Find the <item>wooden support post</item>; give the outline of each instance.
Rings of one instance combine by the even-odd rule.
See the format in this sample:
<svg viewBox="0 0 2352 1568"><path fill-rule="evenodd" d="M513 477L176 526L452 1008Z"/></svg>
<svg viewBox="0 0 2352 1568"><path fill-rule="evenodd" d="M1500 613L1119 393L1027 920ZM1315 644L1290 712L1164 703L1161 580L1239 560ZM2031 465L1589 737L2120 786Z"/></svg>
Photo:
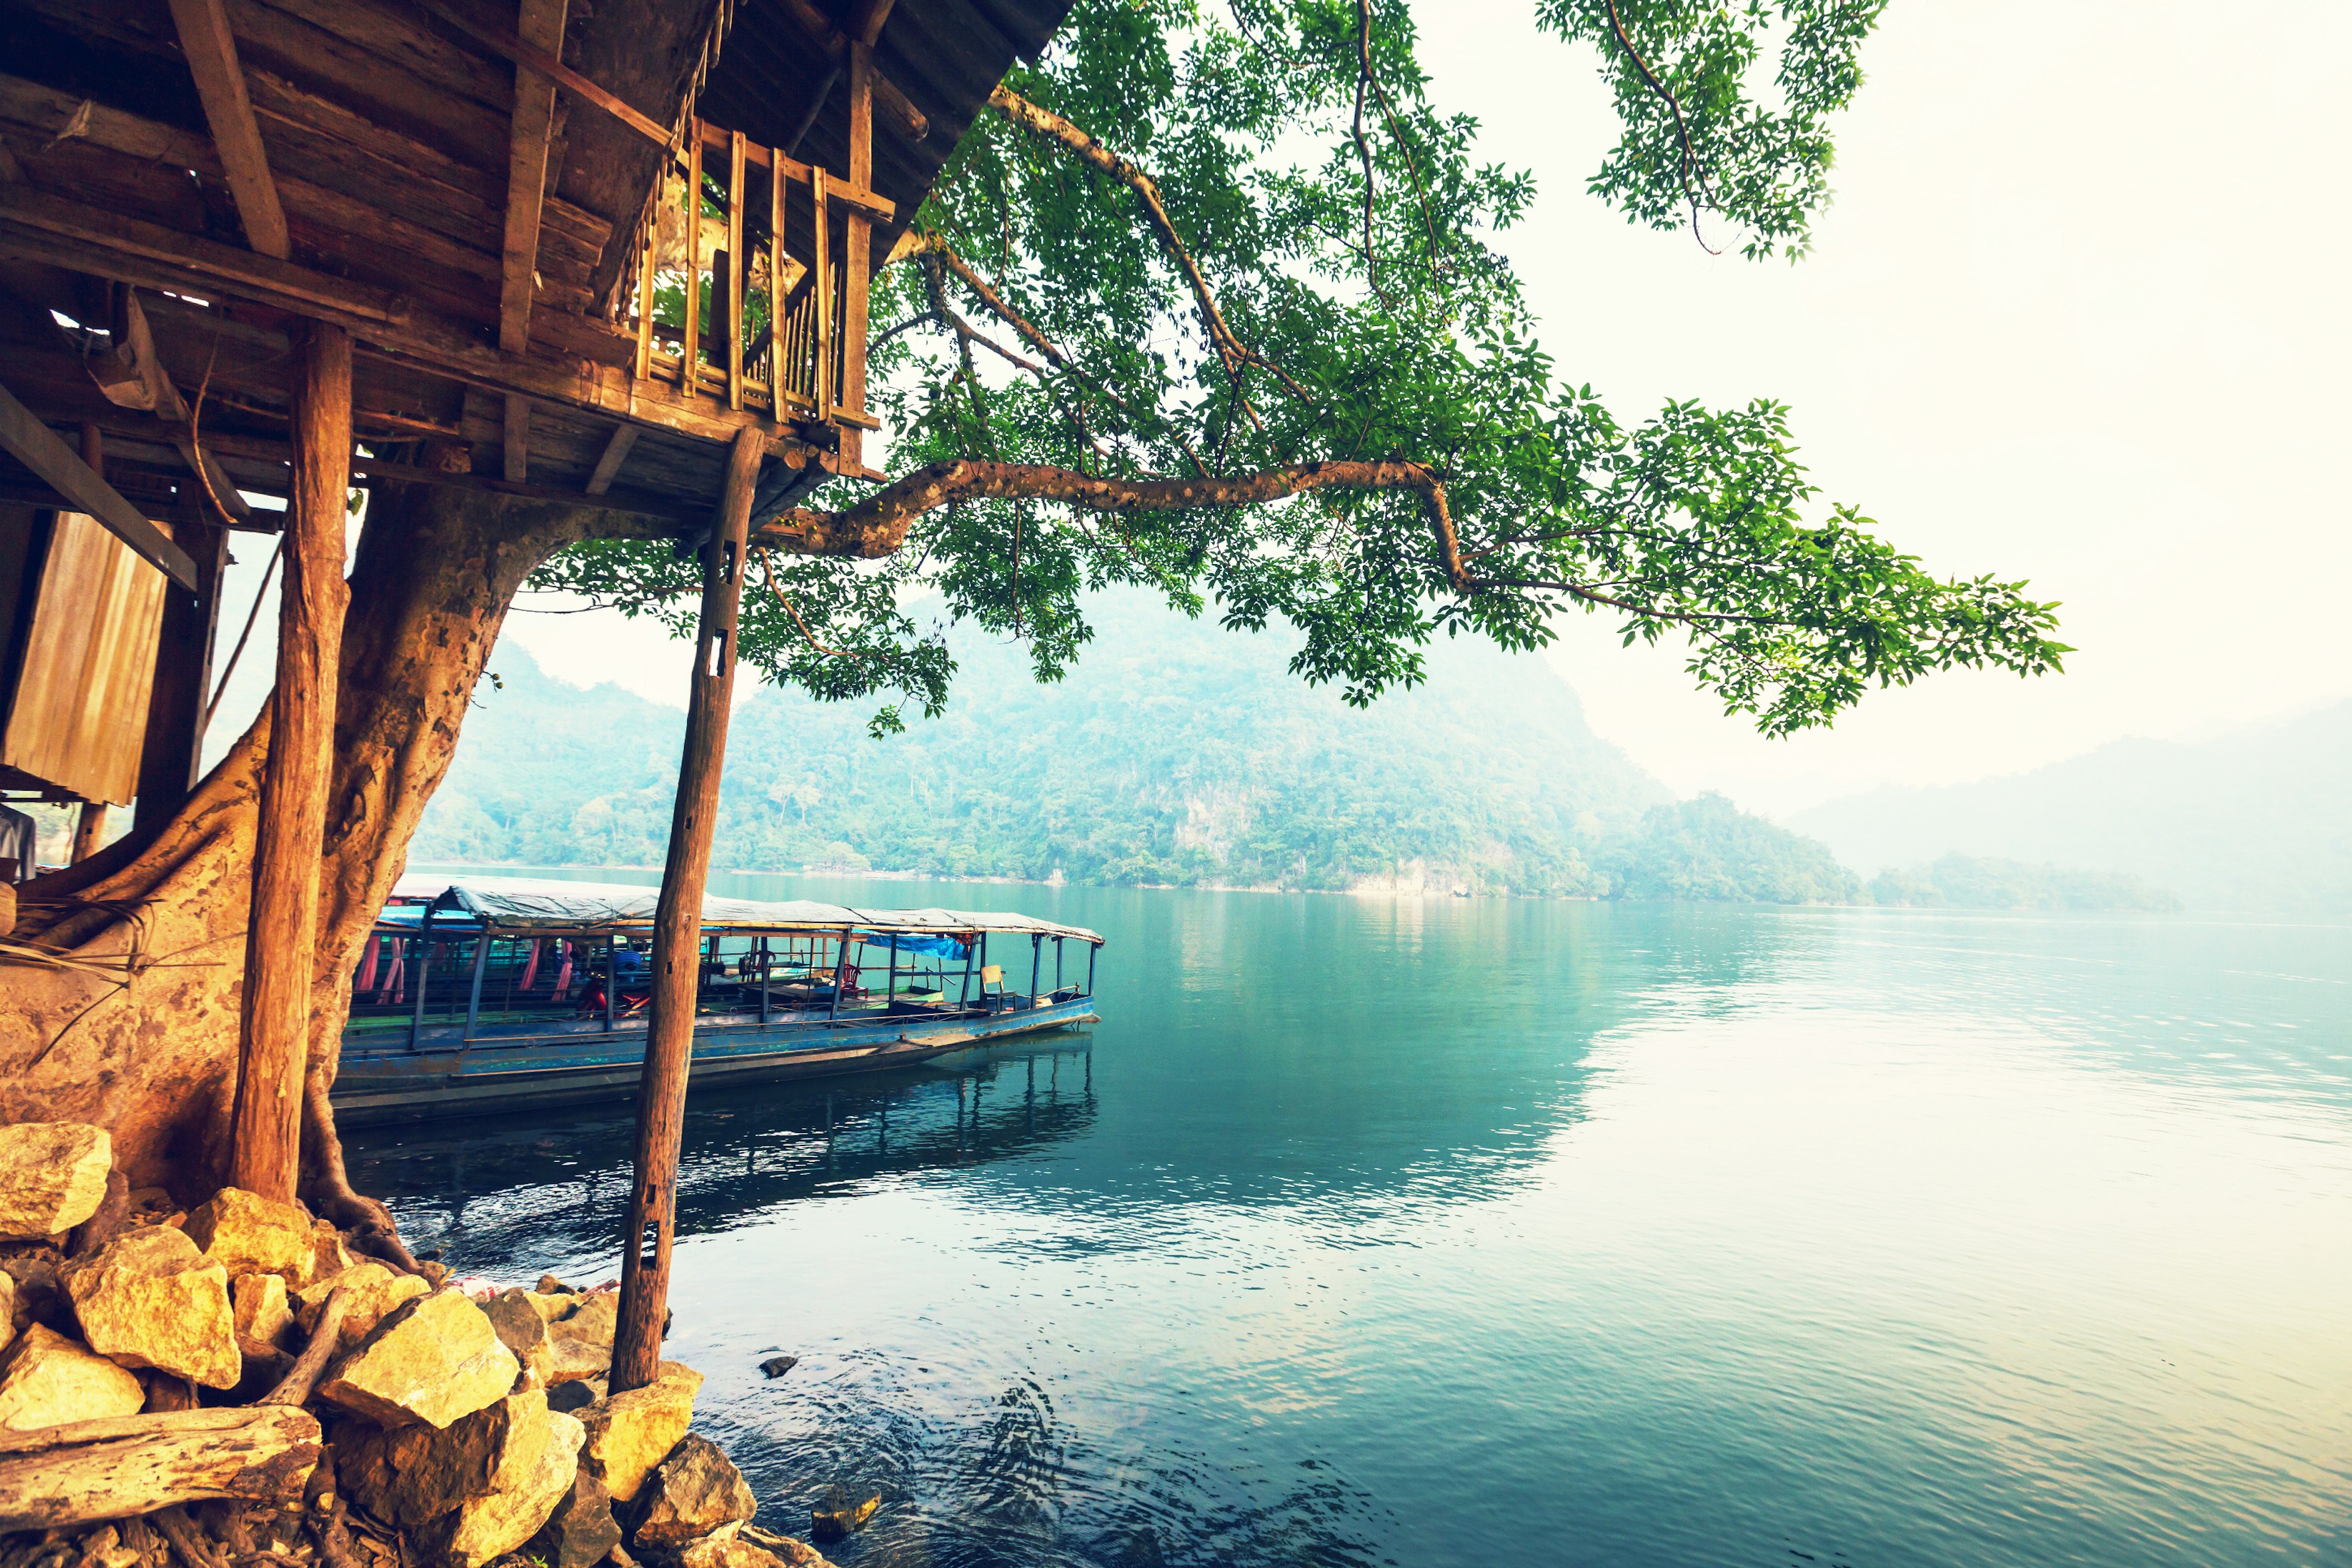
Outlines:
<svg viewBox="0 0 2352 1568"><path fill-rule="evenodd" d="M528 348L554 108L554 82L537 70L518 62L515 68L515 100L510 130L509 178L502 246L499 347L506 353L520 354ZM521 42L538 50L561 58L568 0L521 0L519 23Z"/></svg>
<svg viewBox="0 0 2352 1568"><path fill-rule="evenodd" d="M811 391L819 418L827 417L833 405L832 349L832 273L830 255L828 183L822 166L812 169L814 237L807 282L813 301L814 369Z"/></svg>
<svg viewBox="0 0 2352 1568"><path fill-rule="evenodd" d="M290 255L289 233L260 138L223 0L170 0L170 8L183 52L189 64L231 195L253 251L284 261Z"/></svg>
<svg viewBox="0 0 2352 1568"><path fill-rule="evenodd" d="M701 350L700 309L702 135L700 121L697 120L689 125L685 221L686 254L681 350L681 393L689 397L698 391L698 365Z"/></svg>
<svg viewBox="0 0 2352 1568"><path fill-rule="evenodd" d="M219 585L226 561L227 531L207 521L193 500L174 521L174 540L195 562L198 585L193 593L172 584L165 590L163 620L137 787L134 826L142 830L166 821L190 794L198 774L219 610Z"/></svg>
<svg viewBox="0 0 2352 1568"><path fill-rule="evenodd" d="M638 1099L635 1175L623 1260L621 1291L609 1387L615 1394L653 1383L656 1372L673 1250L676 1184L694 1019L701 975L699 934L736 664L736 636L750 516L765 441L756 426L740 431L732 447L719 505L707 541L702 603L678 786L654 934L648 1038Z"/></svg>
<svg viewBox="0 0 2352 1568"><path fill-rule="evenodd" d="M786 215L784 170L782 153L772 151L770 160L769 266L770 282L767 336L768 380L771 394L770 413L780 423L784 416L785 343L785 289L782 281L785 255L782 241Z"/></svg>
<svg viewBox="0 0 2352 1568"><path fill-rule="evenodd" d="M727 227L728 237L726 356L730 408L740 411L743 407L744 374L742 337L744 300L744 206L747 192L747 141L743 132L735 130L730 136L730 174Z"/></svg>
<svg viewBox="0 0 2352 1568"><path fill-rule="evenodd" d="M343 574L346 510L352 437L351 338L341 327L309 321L295 327L291 406L292 469L271 735L261 790L247 949L231 1158L231 1184L285 1204L295 1199L324 822L331 773L340 647L349 595Z"/></svg>
<svg viewBox="0 0 2352 1568"><path fill-rule="evenodd" d="M841 323L842 362L839 403L849 413L863 416L866 411L866 345L872 223L860 208L848 208ZM851 185L861 191L871 187L873 176L872 132L873 89L872 47L866 42L853 40L849 47L849 96L848 174Z"/></svg>
<svg viewBox="0 0 2352 1568"><path fill-rule="evenodd" d="M502 420L503 479L509 484L527 483L529 432L530 413L530 402L523 396L509 394L505 396Z"/></svg>
<svg viewBox="0 0 2352 1568"><path fill-rule="evenodd" d="M101 846L108 808L107 802L84 802L79 808L69 853L69 863L78 864L93 855Z"/></svg>

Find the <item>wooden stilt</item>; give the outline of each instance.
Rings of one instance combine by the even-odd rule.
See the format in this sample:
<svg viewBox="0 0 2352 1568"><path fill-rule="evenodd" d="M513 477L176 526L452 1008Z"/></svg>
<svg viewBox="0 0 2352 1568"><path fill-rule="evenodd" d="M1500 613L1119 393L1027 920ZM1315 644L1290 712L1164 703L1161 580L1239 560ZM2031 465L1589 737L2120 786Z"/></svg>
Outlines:
<svg viewBox="0 0 2352 1568"><path fill-rule="evenodd" d="M108 809L106 802L85 802L80 808L70 849L70 863L78 864L86 859L101 847Z"/></svg>
<svg viewBox="0 0 2352 1568"><path fill-rule="evenodd" d="M352 437L350 337L341 327L312 321L295 331L292 386L292 471L271 737L262 786L247 950L239 1060L233 1123L232 1184L282 1203L295 1198L321 847L331 759L340 645L349 595L343 574L345 523Z"/></svg>
<svg viewBox="0 0 2352 1568"><path fill-rule="evenodd" d="M704 560L704 588L679 780L653 942L648 1041L638 1097L635 1178L623 1258L621 1293L609 1387L614 1394L649 1384L656 1373L673 1249L676 1183L694 1018L701 973L700 920L721 776L736 658L735 643L748 526L765 439L757 426L746 426L735 439Z"/></svg>

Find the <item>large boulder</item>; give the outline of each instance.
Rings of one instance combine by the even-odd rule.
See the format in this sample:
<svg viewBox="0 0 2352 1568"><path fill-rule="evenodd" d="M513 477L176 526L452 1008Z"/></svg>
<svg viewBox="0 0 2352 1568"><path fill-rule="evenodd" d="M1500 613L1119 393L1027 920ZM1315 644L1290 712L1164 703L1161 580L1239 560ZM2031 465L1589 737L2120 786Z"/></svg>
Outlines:
<svg viewBox="0 0 2352 1568"><path fill-rule="evenodd" d="M571 1298L576 1304L553 1325L553 1332L558 1336L581 1341L610 1349L615 1339L619 1297L617 1290L601 1290Z"/></svg>
<svg viewBox="0 0 2352 1568"><path fill-rule="evenodd" d="M151 1368L218 1389L235 1387L243 1373L225 1268L206 1258L184 1233L166 1226L135 1227L63 1269L63 1281L89 1347L131 1369Z"/></svg>
<svg viewBox="0 0 2352 1568"><path fill-rule="evenodd" d="M341 1424L335 1436L338 1484L378 1519L405 1530L415 1529L468 1501L492 1492L501 1468L534 1458L546 1434L547 1404L543 1391L526 1391L496 1402L440 1429L418 1424L385 1428L357 1421Z"/></svg>
<svg viewBox="0 0 2352 1568"><path fill-rule="evenodd" d="M234 1327L241 1350L247 1346L278 1349L294 1321L285 1279L276 1273L255 1273L235 1279L231 1289Z"/></svg>
<svg viewBox="0 0 2352 1568"><path fill-rule="evenodd" d="M229 1186L189 1214L184 1228L192 1241L235 1277L256 1273L277 1274L288 1286L305 1286L316 1276L318 1260L313 1218L301 1208Z"/></svg>
<svg viewBox="0 0 2352 1568"><path fill-rule="evenodd" d="M544 1387L551 1382L554 1357L546 1320L533 1305L533 1293L509 1289L481 1304L500 1340L514 1353L534 1385Z"/></svg>
<svg viewBox="0 0 2352 1568"><path fill-rule="evenodd" d="M694 1398L703 1381L700 1373L676 1363L661 1363L654 1384L598 1400L579 1412L586 1432L583 1463L602 1480L616 1502L633 1502L651 1473L685 1436L691 1422Z"/></svg>
<svg viewBox="0 0 2352 1568"><path fill-rule="evenodd" d="M833 1564L814 1548L797 1539L773 1534L747 1526L730 1525L661 1556L662 1568L834 1568Z"/></svg>
<svg viewBox="0 0 2352 1568"><path fill-rule="evenodd" d="M40 1323L29 1324L0 1363L0 1429L21 1431L68 1423L139 1414L145 1399L143 1385L134 1373Z"/></svg>
<svg viewBox="0 0 2352 1568"><path fill-rule="evenodd" d="M573 1486L585 1431L573 1416L546 1410L543 1390L515 1396L516 1401L537 1401L532 1412L514 1417L488 1490L420 1528L415 1537L417 1546L452 1568L477 1568L520 1547L539 1532Z"/></svg>
<svg viewBox="0 0 2352 1568"><path fill-rule="evenodd" d="M656 1468L636 1501L638 1521L634 1538L637 1545L656 1550L678 1547L730 1524L751 1521L757 1510L756 1499L736 1467L714 1443L689 1432Z"/></svg>
<svg viewBox="0 0 2352 1568"><path fill-rule="evenodd" d="M392 1310L358 1344L331 1365L318 1391L321 1397L388 1427L418 1423L440 1429L505 1397L515 1383L520 1363L499 1340L486 1313L460 1291L446 1289L407 1301Z"/></svg>
<svg viewBox="0 0 2352 1568"><path fill-rule="evenodd" d="M576 1468L573 1482L543 1525L523 1550L545 1568L593 1568L622 1542L622 1532L614 1512L611 1496L600 1479L584 1468Z"/></svg>
<svg viewBox="0 0 2352 1568"><path fill-rule="evenodd" d="M21 1239L45 1237L70 1230L91 1217L102 1201L112 1160L111 1138L105 1129L76 1122L26 1122L0 1127L0 1238Z"/></svg>
<svg viewBox="0 0 2352 1568"><path fill-rule="evenodd" d="M544 1381L552 1385L602 1378L608 1374L613 1352L611 1347L562 1334L561 1326L548 1338Z"/></svg>
<svg viewBox="0 0 2352 1568"><path fill-rule="evenodd" d="M296 1319L306 1336L313 1331L326 1301L338 1287L347 1290L340 1333L341 1347L352 1348L401 1303L425 1295L431 1288L419 1277L396 1272L380 1262L365 1261L319 1278L294 1292Z"/></svg>

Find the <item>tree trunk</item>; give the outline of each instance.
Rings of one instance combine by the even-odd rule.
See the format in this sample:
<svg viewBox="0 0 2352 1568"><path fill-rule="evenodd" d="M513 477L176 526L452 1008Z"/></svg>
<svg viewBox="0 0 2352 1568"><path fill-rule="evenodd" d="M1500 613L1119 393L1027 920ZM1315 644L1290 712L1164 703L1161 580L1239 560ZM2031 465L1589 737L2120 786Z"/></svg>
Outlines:
<svg viewBox="0 0 2352 1568"><path fill-rule="evenodd" d="M164 1185L184 1201L199 1201L226 1176L228 1100L235 1079L259 784L272 729L267 710L170 819L117 842L81 864L23 886L13 944L39 944L56 956L48 966L9 964L4 977L11 1005L0 1013L0 1122L67 1118L107 1126L131 1186ZM514 593L530 571L610 513L415 485L375 491L351 577L320 867L301 1140L304 1196L337 1223L391 1235L384 1211L349 1188L326 1102L349 1005L348 977L373 917L404 868L408 843L454 752L463 716Z"/></svg>

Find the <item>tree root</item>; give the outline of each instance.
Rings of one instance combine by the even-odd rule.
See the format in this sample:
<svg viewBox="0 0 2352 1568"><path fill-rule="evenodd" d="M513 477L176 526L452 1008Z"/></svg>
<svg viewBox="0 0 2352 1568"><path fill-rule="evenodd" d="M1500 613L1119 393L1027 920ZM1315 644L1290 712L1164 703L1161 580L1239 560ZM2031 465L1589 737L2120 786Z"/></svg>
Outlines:
<svg viewBox="0 0 2352 1568"><path fill-rule="evenodd" d="M362 1248L410 1274L420 1275L424 1272L400 1238L395 1221L385 1205L356 1192L350 1183L330 1100L331 1067L314 1063L306 1080L301 1145L305 1169L304 1195L313 1211L352 1235Z"/></svg>

